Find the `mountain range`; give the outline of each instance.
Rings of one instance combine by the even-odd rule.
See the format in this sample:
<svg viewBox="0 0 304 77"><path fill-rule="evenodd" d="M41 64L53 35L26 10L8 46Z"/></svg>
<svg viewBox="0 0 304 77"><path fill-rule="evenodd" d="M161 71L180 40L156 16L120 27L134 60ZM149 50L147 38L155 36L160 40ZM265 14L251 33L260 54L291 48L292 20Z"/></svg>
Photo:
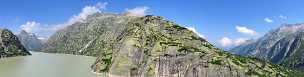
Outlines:
<svg viewBox="0 0 304 77"><path fill-rule="evenodd" d="M280 28L273 30L266 34L262 37L256 40L253 40L249 41L249 43L242 45L236 47L231 50L232 53L241 55L246 56L251 56L266 60L276 64L280 64L285 66L288 67L299 69L303 69L304 67L304 49L303 51L304 45L304 24L283 24Z"/></svg>

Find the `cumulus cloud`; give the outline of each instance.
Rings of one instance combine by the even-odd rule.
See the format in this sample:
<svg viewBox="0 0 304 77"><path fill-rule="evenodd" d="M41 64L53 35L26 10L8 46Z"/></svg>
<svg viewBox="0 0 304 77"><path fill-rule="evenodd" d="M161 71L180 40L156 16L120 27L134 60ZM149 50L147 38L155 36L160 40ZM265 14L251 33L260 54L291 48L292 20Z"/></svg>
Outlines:
<svg viewBox="0 0 304 77"><path fill-rule="evenodd" d="M149 7L144 6L142 7L138 7L131 9L126 9L126 11L125 15L130 16L144 16L148 13Z"/></svg>
<svg viewBox="0 0 304 77"><path fill-rule="evenodd" d="M247 41L247 39L243 38L231 39L227 37L222 37L224 38L221 38L219 42L221 45L221 46L225 47L238 46L246 43Z"/></svg>
<svg viewBox="0 0 304 77"><path fill-rule="evenodd" d="M233 41L229 38L228 37L224 37L220 39L220 42L221 46L226 47L233 45Z"/></svg>
<svg viewBox="0 0 304 77"><path fill-rule="evenodd" d="M34 21L27 21L27 22L21 25L20 27L23 31L24 30L29 33L33 33L38 34L39 38L40 37L46 38L47 37L57 30L54 26L42 24L38 22Z"/></svg>
<svg viewBox="0 0 304 77"><path fill-rule="evenodd" d="M264 21L268 23L272 23L273 21L273 20L267 17L263 19L265 20Z"/></svg>
<svg viewBox="0 0 304 77"><path fill-rule="evenodd" d="M257 35L257 32L253 30L243 26L236 26L237 31L244 34L255 35Z"/></svg>
<svg viewBox="0 0 304 77"><path fill-rule="evenodd" d="M106 9L106 5L109 4L107 2L103 3L99 3L101 2L97 3L96 5L90 6L85 6L82 10L78 15L74 15L73 17L69 19L69 21L61 25L64 25L62 26L70 25L76 22L83 22L88 16L93 14L102 12L102 10Z"/></svg>
<svg viewBox="0 0 304 77"><path fill-rule="evenodd" d="M205 38L204 35L200 34L196 29L195 27L185 27L188 29L192 31L202 38Z"/></svg>
<svg viewBox="0 0 304 77"><path fill-rule="evenodd" d="M32 32L40 27L40 23L38 23L34 21L29 21L25 23L26 24L21 25L21 29L26 31L27 32L33 33Z"/></svg>

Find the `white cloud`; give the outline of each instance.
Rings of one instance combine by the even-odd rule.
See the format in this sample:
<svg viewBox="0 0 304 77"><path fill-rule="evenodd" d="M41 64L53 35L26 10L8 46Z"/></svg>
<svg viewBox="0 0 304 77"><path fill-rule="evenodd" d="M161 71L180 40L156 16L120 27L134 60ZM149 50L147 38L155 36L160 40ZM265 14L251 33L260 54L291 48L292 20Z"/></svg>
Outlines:
<svg viewBox="0 0 304 77"><path fill-rule="evenodd" d="M243 38L231 39L227 37L222 37L224 38L221 38L219 42L221 45L221 46L225 47L238 46L246 43L247 41L247 39Z"/></svg>
<svg viewBox="0 0 304 77"><path fill-rule="evenodd" d="M40 38L40 36L43 37L41 36L46 37L47 37L51 34L57 30L53 25L47 25L38 23L40 22L32 21L27 21L26 23L20 26L21 29L26 31L27 32L37 34Z"/></svg>
<svg viewBox="0 0 304 77"><path fill-rule="evenodd" d="M30 32L31 33L35 30L40 27L40 23L38 23L34 21L29 21L25 23L26 24L21 25L21 29L27 31L25 32Z"/></svg>
<svg viewBox="0 0 304 77"><path fill-rule="evenodd" d="M257 32L253 30L243 26L236 26L237 31L244 34L255 35L257 35Z"/></svg>
<svg viewBox="0 0 304 77"><path fill-rule="evenodd" d="M109 4L107 2L103 3L99 3L101 2L97 3L96 5L90 6L85 6L82 10L78 15L74 15L72 18L71 17L67 23L63 24L64 26L69 25L71 25L76 22L84 22L82 21L86 20L87 16L97 13L103 12L101 11L105 9L106 9L106 5Z"/></svg>
<svg viewBox="0 0 304 77"><path fill-rule="evenodd" d="M272 23L273 21L273 20L267 17L263 19L265 20L263 21L266 21L268 23Z"/></svg>
<svg viewBox="0 0 304 77"><path fill-rule="evenodd" d="M138 7L131 9L126 9L126 11L125 15L130 16L144 16L148 13L149 7L144 6L142 7Z"/></svg>
<svg viewBox="0 0 304 77"><path fill-rule="evenodd" d="M185 27L188 29L192 31L202 38L205 38L204 35L200 34L196 29L195 27Z"/></svg>
<svg viewBox="0 0 304 77"><path fill-rule="evenodd" d="M220 39L220 43L223 47L227 47L233 45L233 41L229 38L228 37L224 37Z"/></svg>
<svg viewBox="0 0 304 77"><path fill-rule="evenodd" d="M21 29L28 31L26 32L36 33L40 35L47 36L51 34L59 29L61 29L69 25L71 25L77 22L84 22L88 16L93 14L102 12L102 10L106 9L106 5L108 4L107 2L103 3L100 3L100 2L95 5L89 5L84 7L80 13L73 16L66 22L59 24L54 24L50 25L46 24L41 25L40 23L33 21L29 21L25 24L21 25Z"/></svg>
<svg viewBox="0 0 304 77"><path fill-rule="evenodd" d="M286 18L288 17L281 14L280 16L279 14L279 18L283 19L284 20L288 19Z"/></svg>

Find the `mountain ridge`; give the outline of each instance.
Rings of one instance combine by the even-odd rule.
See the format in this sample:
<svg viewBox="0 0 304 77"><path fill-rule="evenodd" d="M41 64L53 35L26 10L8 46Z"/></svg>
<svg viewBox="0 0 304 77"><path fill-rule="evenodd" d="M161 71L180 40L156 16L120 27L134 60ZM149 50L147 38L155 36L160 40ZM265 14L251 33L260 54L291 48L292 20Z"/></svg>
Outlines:
<svg viewBox="0 0 304 77"><path fill-rule="evenodd" d="M207 77L222 76L235 77L258 76L277 76L282 77L287 76L290 71L281 69L280 66L276 66L258 59L241 57L227 53L222 50L215 47L207 41L197 35L193 32L173 22L166 20L162 17L149 15L141 17L114 15L95 14L83 22L76 23L56 32L48 41L44 46L42 52L55 53L61 53L92 56L98 57L91 67L95 72L108 74L108 76L142 76L148 77L159 76L171 76L194 77L209 76Z"/></svg>

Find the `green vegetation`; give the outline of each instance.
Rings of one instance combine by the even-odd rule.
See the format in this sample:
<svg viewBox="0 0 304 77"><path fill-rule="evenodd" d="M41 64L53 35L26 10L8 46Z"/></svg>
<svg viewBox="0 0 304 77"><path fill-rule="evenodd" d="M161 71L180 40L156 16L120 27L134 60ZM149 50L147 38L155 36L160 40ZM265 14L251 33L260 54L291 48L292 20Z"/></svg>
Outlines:
<svg viewBox="0 0 304 77"><path fill-rule="evenodd" d="M186 30L187 28L182 27L178 25L173 25L173 29L174 28L178 30Z"/></svg>
<svg viewBox="0 0 304 77"><path fill-rule="evenodd" d="M238 65L241 65L247 63L248 59L249 58L244 57L236 56L233 58L232 57L232 62Z"/></svg>
<svg viewBox="0 0 304 77"><path fill-rule="evenodd" d="M1 39L0 44L0 58L6 57L10 57L19 56L31 55L24 47L20 42L16 36L10 31L7 29L0 29L0 41Z"/></svg>
<svg viewBox="0 0 304 77"><path fill-rule="evenodd" d="M214 60L214 58L211 62L212 64L221 65L222 64L222 60Z"/></svg>
<svg viewBox="0 0 304 77"><path fill-rule="evenodd" d="M160 42L160 45L164 45L173 46L177 46L182 44L180 43L174 42L170 41L172 42Z"/></svg>
<svg viewBox="0 0 304 77"><path fill-rule="evenodd" d="M180 46L180 49L176 50L179 52L183 54L192 53L198 53L202 55L206 54L206 52L200 49L194 47L186 46Z"/></svg>
<svg viewBox="0 0 304 77"><path fill-rule="evenodd" d="M112 61L112 56L109 56L110 55L112 54L107 54L109 55L105 55L103 56L108 56L110 57L107 57L103 59L101 59L105 66L105 68L103 69L101 69L101 71L106 72L108 72L110 67L111 67Z"/></svg>
<svg viewBox="0 0 304 77"><path fill-rule="evenodd" d="M265 75L266 74L261 74L253 70L250 70L244 73L247 75L254 75L260 77L270 77Z"/></svg>

